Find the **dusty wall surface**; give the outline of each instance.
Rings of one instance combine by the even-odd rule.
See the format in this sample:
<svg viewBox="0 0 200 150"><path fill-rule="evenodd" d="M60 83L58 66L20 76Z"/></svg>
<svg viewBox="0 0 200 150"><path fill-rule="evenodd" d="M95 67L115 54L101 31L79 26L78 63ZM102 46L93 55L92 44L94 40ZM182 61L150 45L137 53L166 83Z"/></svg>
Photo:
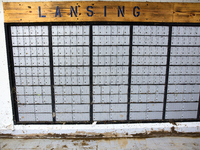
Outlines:
<svg viewBox="0 0 200 150"><path fill-rule="evenodd" d="M143 134L146 135L158 132L161 133L167 133L169 136L172 133L200 133L200 122L193 122L177 123L176 125L172 123L165 123L131 124L127 124L105 125L48 125L14 125L13 122L11 100L10 93L9 80L7 59L5 39L4 25L3 2L22 2L19 0L0 0L0 69L0 112L0 134L3 134L9 136L11 135L24 137L39 136L52 136L52 135L61 137L63 134L66 138L94 137L100 137L104 138L109 137L132 137L135 135L139 135ZM139 1L150 2L200 2L200 0L157 0L141 0ZM33 0L36 1L41 1L39 0ZM48 0L41 0L44 1Z"/></svg>

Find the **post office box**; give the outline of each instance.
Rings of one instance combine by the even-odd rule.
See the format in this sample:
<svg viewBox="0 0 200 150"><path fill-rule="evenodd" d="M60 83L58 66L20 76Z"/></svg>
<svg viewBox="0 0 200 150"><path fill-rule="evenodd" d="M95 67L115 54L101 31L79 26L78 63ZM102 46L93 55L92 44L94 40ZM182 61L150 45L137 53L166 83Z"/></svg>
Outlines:
<svg viewBox="0 0 200 150"><path fill-rule="evenodd" d="M45 77L44 80L44 85L50 85L50 78L49 77Z"/></svg>
<svg viewBox="0 0 200 150"><path fill-rule="evenodd" d="M71 77L71 84L73 85L77 85L77 77Z"/></svg>
<svg viewBox="0 0 200 150"><path fill-rule="evenodd" d="M25 102L25 96L17 96L17 100L18 104L24 104Z"/></svg>
<svg viewBox="0 0 200 150"><path fill-rule="evenodd" d="M162 111L163 109L163 104L161 103L150 103L152 104L147 104L147 111Z"/></svg>
<svg viewBox="0 0 200 150"><path fill-rule="evenodd" d="M128 84L128 76L123 76L122 79L122 83L124 84Z"/></svg>
<svg viewBox="0 0 200 150"><path fill-rule="evenodd" d="M81 95L81 103L90 103L90 99L88 95Z"/></svg>
<svg viewBox="0 0 200 150"><path fill-rule="evenodd" d="M89 94L90 93L89 90L89 86L82 86L80 87L81 91L81 94Z"/></svg>
<svg viewBox="0 0 200 150"><path fill-rule="evenodd" d="M63 27L64 33L64 35L70 35L70 27L69 26L65 26Z"/></svg>
<svg viewBox="0 0 200 150"><path fill-rule="evenodd" d="M93 36L93 45L99 45L99 37L97 36Z"/></svg>
<svg viewBox="0 0 200 150"><path fill-rule="evenodd" d="M83 55L84 55L87 56L85 55L89 56L89 47L83 47Z"/></svg>
<svg viewBox="0 0 200 150"><path fill-rule="evenodd" d="M127 110L127 104L110 104L110 112L126 112Z"/></svg>
<svg viewBox="0 0 200 150"><path fill-rule="evenodd" d="M138 89L139 87L139 93L147 93L148 91L148 86L146 85L139 85Z"/></svg>
<svg viewBox="0 0 200 150"><path fill-rule="evenodd" d="M117 41L116 45L124 45L124 37L122 36L116 36L117 40Z"/></svg>
<svg viewBox="0 0 200 150"><path fill-rule="evenodd" d="M20 56L24 56L25 55L24 48L23 47L19 47L18 50L18 55Z"/></svg>
<svg viewBox="0 0 200 150"><path fill-rule="evenodd" d="M72 93L73 95L78 94L82 93L81 92L80 87L72 86Z"/></svg>
<svg viewBox="0 0 200 150"><path fill-rule="evenodd" d="M20 80L21 81L17 80L17 77L16 80L16 86L18 81L19 83L17 84L20 85L27 85L27 81L26 77L21 77Z"/></svg>
<svg viewBox="0 0 200 150"><path fill-rule="evenodd" d="M113 35L117 35L117 26L111 26L111 34Z"/></svg>
<svg viewBox="0 0 200 150"><path fill-rule="evenodd" d="M72 113L56 113L56 120L59 121L72 121Z"/></svg>
<svg viewBox="0 0 200 150"><path fill-rule="evenodd" d="M34 105L20 105L18 106L18 110L21 114L21 112L27 113L28 112L34 112Z"/></svg>
<svg viewBox="0 0 200 150"><path fill-rule="evenodd" d="M34 86L33 89L33 93L36 94L41 94L42 93L42 89L41 86ZM30 92L32 92L31 90Z"/></svg>
<svg viewBox="0 0 200 150"><path fill-rule="evenodd" d="M42 37L42 45L44 46L48 46L49 45L48 41L48 37ZM60 40L60 39L59 38L59 40Z"/></svg>
<svg viewBox="0 0 200 150"><path fill-rule="evenodd" d="M27 66L31 66L31 58L30 57L26 57L25 60L26 63L24 64Z"/></svg>
<svg viewBox="0 0 200 150"><path fill-rule="evenodd" d="M66 104L71 104L72 102L72 96L67 95L63 95L62 97L63 99L63 103ZM70 90L70 95L71 93L71 89L72 88L68 87Z"/></svg>
<svg viewBox="0 0 200 150"><path fill-rule="evenodd" d="M131 94L138 93L139 92L138 89L138 85L131 85Z"/></svg>
<svg viewBox="0 0 200 150"><path fill-rule="evenodd" d="M55 110L57 112L72 112L72 105L56 105Z"/></svg>
<svg viewBox="0 0 200 150"><path fill-rule="evenodd" d="M93 57L93 65L98 65L99 63L98 64L99 58L97 57Z"/></svg>
<svg viewBox="0 0 200 150"><path fill-rule="evenodd" d="M110 91L109 86L102 86L101 89L101 93L104 94L109 94Z"/></svg>
<svg viewBox="0 0 200 150"><path fill-rule="evenodd" d="M127 94L128 92L128 87L123 85L121 85L117 88L119 89L119 94Z"/></svg>
<svg viewBox="0 0 200 150"><path fill-rule="evenodd" d="M117 43L117 36L110 36L110 44L112 45L116 45Z"/></svg>
<svg viewBox="0 0 200 150"><path fill-rule="evenodd" d="M79 105L72 105L72 111L75 112L89 112L89 104L83 104Z"/></svg>
<svg viewBox="0 0 200 150"><path fill-rule="evenodd" d="M77 57L77 65L83 65L83 58L81 57Z"/></svg>
<svg viewBox="0 0 200 150"><path fill-rule="evenodd" d="M73 121L89 121L90 116L89 113L73 113L73 118L72 116Z"/></svg>
<svg viewBox="0 0 200 150"><path fill-rule="evenodd" d="M123 75L123 73L122 68L125 68L123 67L119 67L121 66L117 67L116 68L116 72L117 70L116 74L119 75Z"/></svg>
<svg viewBox="0 0 200 150"><path fill-rule="evenodd" d="M34 97L32 96L25 96L25 102L28 104L33 104L34 102Z"/></svg>
<svg viewBox="0 0 200 150"><path fill-rule="evenodd" d="M54 83L55 85L59 85L60 84L59 77L54 77Z"/></svg>
<svg viewBox="0 0 200 150"><path fill-rule="evenodd" d="M55 95L59 94L63 94L63 91L61 86L55 86L54 89ZM70 94L71 94L71 93L70 92Z"/></svg>
<svg viewBox="0 0 200 150"><path fill-rule="evenodd" d="M110 86L110 94L118 94L118 90L119 92L118 86Z"/></svg>
<svg viewBox="0 0 200 150"><path fill-rule="evenodd" d="M36 61L38 66L43 66L44 65L44 60L43 57L35 57L36 58ZM33 59L32 59L32 63L33 63ZM33 57L32 57L33 58Z"/></svg>
<svg viewBox="0 0 200 150"><path fill-rule="evenodd" d="M129 47L125 46L122 47L123 51L122 53L124 54L122 55L129 56Z"/></svg>
<svg viewBox="0 0 200 150"><path fill-rule="evenodd" d="M110 76L110 84L116 84L116 76Z"/></svg>
<svg viewBox="0 0 200 150"><path fill-rule="evenodd" d="M105 44L106 40L105 42L106 38L105 40L106 36L99 36L98 38L99 40L98 45L105 45Z"/></svg>
<svg viewBox="0 0 200 150"><path fill-rule="evenodd" d="M38 112L52 112L52 106L50 105L35 105L35 111Z"/></svg>
<svg viewBox="0 0 200 150"><path fill-rule="evenodd" d="M104 83L106 84L110 84L111 80L110 81L110 76L104 76Z"/></svg>
<svg viewBox="0 0 200 150"><path fill-rule="evenodd" d="M116 60L117 62L117 58L118 57L112 56L110 58L111 65L116 65L117 64ZM105 62L105 64L106 64L106 63Z"/></svg>
<svg viewBox="0 0 200 150"><path fill-rule="evenodd" d="M63 30L64 30L63 26L57 26L57 35L63 35Z"/></svg>
<svg viewBox="0 0 200 150"><path fill-rule="evenodd" d="M58 33L57 26L52 26L52 35L58 35Z"/></svg>
<svg viewBox="0 0 200 150"><path fill-rule="evenodd" d="M110 102L109 95L102 95L101 98L101 103L109 103Z"/></svg>
<svg viewBox="0 0 200 150"><path fill-rule="evenodd" d="M104 65L104 57L99 57L99 61L98 65Z"/></svg>
<svg viewBox="0 0 200 150"><path fill-rule="evenodd" d="M13 37L12 40L13 38L13 46L24 46L24 44L23 37L17 37L16 41ZM14 43L17 41L17 44Z"/></svg>
<svg viewBox="0 0 200 150"><path fill-rule="evenodd" d="M36 44L36 37L29 37L29 42L30 46L35 46ZM54 41L54 40L53 39L53 41Z"/></svg>
<svg viewBox="0 0 200 150"><path fill-rule="evenodd" d="M130 104L130 109L131 113L133 111L141 111L142 112L146 111L146 107L148 107L146 105L148 104Z"/></svg>
<svg viewBox="0 0 200 150"><path fill-rule="evenodd" d="M105 36L105 45L111 45L111 41L110 38L112 37L108 36Z"/></svg>
<svg viewBox="0 0 200 150"><path fill-rule="evenodd" d="M50 86L42 86L42 94L51 94L51 90Z"/></svg>
<svg viewBox="0 0 200 150"><path fill-rule="evenodd" d="M109 113L94 113L93 116L93 120L98 121L102 121L109 120Z"/></svg>
<svg viewBox="0 0 200 150"><path fill-rule="evenodd" d="M82 49L84 48L80 47L76 47L76 52L77 56L82 56L83 54L83 50Z"/></svg>
<svg viewBox="0 0 200 150"><path fill-rule="evenodd" d="M93 95L93 102L96 103L100 103L101 99L101 95Z"/></svg>
<svg viewBox="0 0 200 150"><path fill-rule="evenodd" d="M129 63L129 57L128 56L124 56L122 57L123 61L123 65L128 65Z"/></svg>
<svg viewBox="0 0 200 150"><path fill-rule="evenodd" d="M130 33L130 26L124 26L123 33L123 35L129 35Z"/></svg>
<svg viewBox="0 0 200 150"><path fill-rule="evenodd" d="M71 94L72 92L73 91L77 89L78 90L77 93L80 93L80 88L78 87L71 86L73 87L69 86L63 86L62 89L61 93L62 92L61 94ZM73 92L73 94L74 94L74 93Z"/></svg>
<svg viewBox="0 0 200 150"><path fill-rule="evenodd" d="M29 46L30 45L29 42L29 37L23 37L23 44L21 45L25 46Z"/></svg>
<svg viewBox="0 0 200 150"><path fill-rule="evenodd" d="M71 65L77 65L77 57L72 57L70 58L71 60Z"/></svg>
<svg viewBox="0 0 200 150"><path fill-rule="evenodd" d="M123 37L123 41L122 45L129 45L129 40L130 42L129 37L130 36L125 36ZM122 42L122 41L121 40L121 42Z"/></svg>
<svg viewBox="0 0 200 150"><path fill-rule="evenodd" d="M13 47L13 56L19 56L18 47Z"/></svg>
<svg viewBox="0 0 200 150"><path fill-rule="evenodd" d="M130 120L145 120L146 118L146 112L130 112Z"/></svg>
<svg viewBox="0 0 200 150"><path fill-rule="evenodd" d="M25 66L25 58L23 57L18 58L20 57L14 57L14 62L15 66Z"/></svg>
<svg viewBox="0 0 200 150"><path fill-rule="evenodd" d="M69 27L70 31L70 35L76 35L77 34L76 27L77 26L71 26Z"/></svg>
<svg viewBox="0 0 200 150"><path fill-rule="evenodd" d="M42 26L42 35L48 35L48 27L46 26Z"/></svg>
<svg viewBox="0 0 200 150"><path fill-rule="evenodd" d="M65 78L65 77L59 77L59 85L65 85L65 81L66 83Z"/></svg>
<svg viewBox="0 0 200 150"><path fill-rule="evenodd" d="M72 102L73 104L78 103L80 103L80 95L75 95L70 98L72 98Z"/></svg>
<svg viewBox="0 0 200 150"><path fill-rule="evenodd" d="M17 35L21 36L22 34L23 36L23 30L22 26L18 26L16 27Z"/></svg>
<svg viewBox="0 0 200 150"><path fill-rule="evenodd" d="M110 108L109 104L94 104L93 107L93 112L109 112L109 108Z"/></svg>
<svg viewBox="0 0 200 150"><path fill-rule="evenodd" d="M83 35L89 35L89 26L83 26Z"/></svg>
<svg viewBox="0 0 200 150"><path fill-rule="evenodd" d="M70 45L71 43L70 42L70 38L72 37L68 36L64 36L63 38L64 42L63 40L65 46L66 45ZM57 40L57 39L56 38L56 40ZM53 41L53 43L54 43L54 42Z"/></svg>
<svg viewBox="0 0 200 150"><path fill-rule="evenodd" d="M41 37L36 37L36 45L38 46L42 46L43 42L42 44L42 37L40 36Z"/></svg>
<svg viewBox="0 0 200 150"><path fill-rule="evenodd" d="M89 57L83 57L83 65L89 65Z"/></svg>
<svg viewBox="0 0 200 150"><path fill-rule="evenodd" d="M34 96L33 100L34 98L34 103L37 104L42 104L42 96Z"/></svg>
<svg viewBox="0 0 200 150"><path fill-rule="evenodd" d="M27 86L25 86L27 87L23 89L25 89L25 93L23 92L24 93L20 93L18 94L23 94L28 95L33 94L33 87ZM18 90L18 89L17 88L17 90ZM20 88L20 90L21 90L21 89Z"/></svg>
<svg viewBox="0 0 200 150"><path fill-rule="evenodd" d="M64 57L64 65L69 66L67 65L72 65L71 62L71 58L69 57ZM55 58L55 57L54 56L54 58ZM58 57L57 58L58 60Z"/></svg>
<svg viewBox="0 0 200 150"><path fill-rule="evenodd" d="M104 35L104 26L98 26L98 35Z"/></svg>
<svg viewBox="0 0 200 150"><path fill-rule="evenodd" d="M41 26L35 26L35 31L36 35L42 35L42 30Z"/></svg>
<svg viewBox="0 0 200 150"><path fill-rule="evenodd" d="M118 98L119 103L126 103L127 101L127 95L120 95L118 96L119 100Z"/></svg>
<svg viewBox="0 0 200 150"><path fill-rule="evenodd" d="M110 74L112 75L116 75L117 71L116 68L118 67L114 67L114 66L110 68Z"/></svg>
<svg viewBox="0 0 200 150"><path fill-rule="evenodd" d="M81 36L77 36L76 46L77 45L83 45L83 37Z"/></svg>
<svg viewBox="0 0 200 150"><path fill-rule="evenodd" d="M93 29L93 35L98 35L99 34L98 27L99 26L93 26L92 31Z"/></svg>
<svg viewBox="0 0 200 150"><path fill-rule="evenodd" d="M17 34L17 27L15 26L11 26L11 34L12 36L16 36Z"/></svg>
<svg viewBox="0 0 200 150"><path fill-rule="evenodd" d="M110 113L110 120L126 120L126 113Z"/></svg>

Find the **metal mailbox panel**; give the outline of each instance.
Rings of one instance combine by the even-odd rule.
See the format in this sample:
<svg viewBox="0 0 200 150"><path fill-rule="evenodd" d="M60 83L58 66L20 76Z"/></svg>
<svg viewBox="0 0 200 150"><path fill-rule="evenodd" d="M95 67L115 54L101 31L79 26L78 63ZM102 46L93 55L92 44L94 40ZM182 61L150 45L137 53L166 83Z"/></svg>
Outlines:
<svg viewBox="0 0 200 150"><path fill-rule="evenodd" d="M59 121L72 121L72 113L56 113L56 120Z"/></svg>
<svg viewBox="0 0 200 150"><path fill-rule="evenodd" d="M90 116L89 113L73 113L73 118L72 116L73 120L74 121L89 121L90 120Z"/></svg>
<svg viewBox="0 0 200 150"><path fill-rule="evenodd" d="M194 120L197 116L197 111L175 111L171 112L166 112L166 114L165 118L168 119L188 119L191 118L189 119L194 118Z"/></svg>
<svg viewBox="0 0 200 150"><path fill-rule="evenodd" d="M36 120L35 115L36 114L19 114L19 121L35 121Z"/></svg>
<svg viewBox="0 0 200 150"><path fill-rule="evenodd" d="M52 114L48 114L44 113L46 114L36 114L36 121L53 121L52 116Z"/></svg>

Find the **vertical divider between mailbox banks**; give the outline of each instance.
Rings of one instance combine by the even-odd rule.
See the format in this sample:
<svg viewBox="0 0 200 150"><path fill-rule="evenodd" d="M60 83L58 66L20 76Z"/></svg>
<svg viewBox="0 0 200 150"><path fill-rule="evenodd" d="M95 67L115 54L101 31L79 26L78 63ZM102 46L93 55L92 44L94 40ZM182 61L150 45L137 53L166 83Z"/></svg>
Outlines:
<svg viewBox="0 0 200 150"><path fill-rule="evenodd" d="M56 120L55 107L55 102L54 87L54 80L53 65L53 59L52 44L52 32L51 27L53 26L49 25L48 27L49 39L49 49L50 65L50 70L51 86L51 90L52 106L52 113L53 121L55 124Z"/></svg>
<svg viewBox="0 0 200 150"><path fill-rule="evenodd" d="M134 26L130 25L130 38L129 43L130 41L129 46L129 64L128 79L128 96L127 111L127 121L131 120L130 119L130 102L131 88L131 79L132 65L132 41L133 31L133 27Z"/></svg>
<svg viewBox="0 0 200 150"><path fill-rule="evenodd" d="M90 121L92 124L93 120L93 56L92 47L93 43L92 36L93 35L92 32L92 25L90 25L89 32L89 43L90 41L89 49L90 53L89 51L90 55Z"/></svg>
<svg viewBox="0 0 200 150"><path fill-rule="evenodd" d="M197 119L199 119L200 117L200 90L199 93L199 99L198 106Z"/></svg>
<svg viewBox="0 0 200 150"><path fill-rule="evenodd" d="M167 57L167 64L166 69L165 84L164 98L163 105L163 114L162 119L165 120L166 109L167 95L168 86L169 72L170 60L171 46L172 29L172 26L169 26L168 42L168 46Z"/></svg>
<svg viewBox="0 0 200 150"><path fill-rule="evenodd" d="M8 69L9 73L10 86L11 96L12 103L13 117L14 125L16 125L19 121L18 106L17 102L16 89L14 69L13 53L12 46L11 30L11 26L6 24L5 27L6 38L7 54Z"/></svg>

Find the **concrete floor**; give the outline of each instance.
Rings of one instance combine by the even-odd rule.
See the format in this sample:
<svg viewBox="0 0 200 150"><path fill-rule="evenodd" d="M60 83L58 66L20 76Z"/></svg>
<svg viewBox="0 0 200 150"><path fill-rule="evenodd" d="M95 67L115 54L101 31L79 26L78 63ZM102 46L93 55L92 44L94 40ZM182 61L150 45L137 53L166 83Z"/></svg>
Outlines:
<svg viewBox="0 0 200 150"><path fill-rule="evenodd" d="M102 150L119 150L123 149L128 150L138 149L151 150L157 149L162 150L186 150L190 149L195 150L199 150L200 148L200 138L182 137L160 137L156 138L130 138L108 139L11 139L1 138L0 141L0 150L60 150L64 149L75 150L81 149Z"/></svg>

